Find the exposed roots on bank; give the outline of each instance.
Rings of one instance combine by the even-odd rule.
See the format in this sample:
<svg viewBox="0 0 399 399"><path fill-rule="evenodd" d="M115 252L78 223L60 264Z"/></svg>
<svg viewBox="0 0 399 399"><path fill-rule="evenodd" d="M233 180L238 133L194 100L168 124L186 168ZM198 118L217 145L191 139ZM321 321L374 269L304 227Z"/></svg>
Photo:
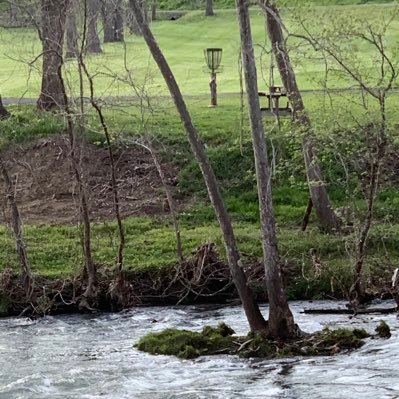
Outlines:
<svg viewBox="0 0 399 399"><path fill-rule="evenodd" d="M150 333L141 338L135 346L139 350L152 354L171 355L186 359L190 359L205 355L217 355L224 354L237 355L243 358L281 358L297 356L330 356L341 352L354 350L359 348L365 344L365 339L372 336L362 329L352 329L341 328L334 330L326 329L313 334L309 334L304 337L284 342L272 341L260 335L250 334L246 336L235 336L234 330L222 322L216 327L205 326L201 332L195 332L186 330L168 329L155 333ZM390 338L390 328L384 321L376 329L377 335L373 337Z"/></svg>
<svg viewBox="0 0 399 399"><path fill-rule="evenodd" d="M94 298L88 298L84 296L87 278L85 272L73 279L53 279L36 277L33 294L30 300L26 300L23 282L19 275L11 269L5 269L0 275L0 316L12 315L41 316L49 314L81 312L96 310L113 311L140 305L165 305L185 303L222 303L237 297L227 265L220 260L213 243L209 243L200 247L187 259L176 266L174 270L154 271L126 271L118 273L111 269L97 265L98 273L98 279Z"/></svg>

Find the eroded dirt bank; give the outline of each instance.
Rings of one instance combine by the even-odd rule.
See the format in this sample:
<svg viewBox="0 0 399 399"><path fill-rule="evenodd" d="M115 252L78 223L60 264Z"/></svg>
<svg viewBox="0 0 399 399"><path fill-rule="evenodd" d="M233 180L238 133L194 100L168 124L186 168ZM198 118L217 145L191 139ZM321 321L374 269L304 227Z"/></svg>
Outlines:
<svg viewBox="0 0 399 399"><path fill-rule="evenodd" d="M70 146L67 138L59 136L55 138L42 139L36 143L14 149L4 153L11 173L15 177L16 189L16 197L24 223L67 224L76 222L78 218L78 202L76 186L70 163ZM143 148L134 145L127 147L114 149L114 156L122 216L163 214L167 212L164 189L157 171L150 154ZM100 148L92 144L86 143L82 164L82 168L86 176L90 203L91 220L96 221L113 218L113 202L108 151L104 148ZM175 190L175 185L177 170L171 163L162 165L171 190ZM6 208L6 198L4 194L4 184L0 184L0 202L4 216Z"/></svg>

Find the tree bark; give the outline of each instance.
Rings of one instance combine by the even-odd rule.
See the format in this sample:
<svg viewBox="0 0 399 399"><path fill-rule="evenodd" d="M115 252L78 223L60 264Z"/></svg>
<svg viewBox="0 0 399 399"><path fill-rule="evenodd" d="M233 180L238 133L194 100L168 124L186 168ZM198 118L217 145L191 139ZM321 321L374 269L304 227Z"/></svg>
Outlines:
<svg viewBox="0 0 399 399"><path fill-rule="evenodd" d="M310 199L309 197L308 202L303 219L301 229L302 231L306 231L306 229L308 225L311 214L312 209L313 207L313 203L311 197Z"/></svg>
<svg viewBox="0 0 399 399"><path fill-rule="evenodd" d="M15 190L14 185L10 177L4 160L0 156L0 167L6 187L6 195L11 208L12 225L12 229L21 270L25 293L27 301L30 301L33 293L34 282L28 258L23 235L22 223L15 197Z"/></svg>
<svg viewBox="0 0 399 399"><path fill-rule="evenodd" d="M267 323L263 317L254 299L245 274L242 267L242 263L238 249L232 225L221 195L217 181L205 150L204 145L199 137L196 129L193 124L182 95L172 72L149 27L145 22L139 2L141 0L129 0L137 22L142 32L149 49L163 76L173 98L186 132L192 151L196 158L200 166L208 191L209 196L216 213L219 222L223 237L227 256L233 280L235 284L244 308L249 324L251 330L255 332L263 332L267 330Z"/></svg>
<svg viewBox="0 0 399 399"><path fill-rule="evenodd" d="M111 179L111 184L114 201L114 212L117 222L120 241L119 244L117 259L117 272L121 275L123 271L123 257L125 245L125 232L120 211L120 206L119 193L117 181L117 173L112 146L112 140L102 109L95 99L94 90L94 84L92 76L90 75L86 65L83 61L83 59L80 59L81 67L89 82L90 92L90 102L97 114L106 139L110 165Z"/></svg>
<svg viewBox="0 0 399 399"><path fill-rule="evenodd" d="M80 217L83 228L83 233L82 246L85 264L84 275L87 279L87 284L79 306L83 308L91 309L94 304L95 307L97 300L97 269L92 257L91 244L91 225L88 198L87 197L85 179L81 163L83 148L84 115L83 86L83 78L81 68L83 55L80 50L78 54L79 60L80 100L80 125L77 129L74 122L72 113L69 107L68 99L65 85L60 68L59 75L64 104L64 108L67 124L67 132L69 137L71 165L77 186L78 192Z"/></svg>
<svg viewBox="0 0 399 399"><path fill-rule="evenodd" d="M41 0L42 16L41 36L43 51L43 67L42 74L41 93L37 102L38 108L47 111L55 109L65 109L65 103L60 76L62 77L61 71L63 63L63 48L64 32L66 17L66 13L69 0Z"/></svg>
<svg viewBox="0 0 399 399"><path fill-rule="evenodd" d="M381 122L378 131L378 136L374 139L375 142L371 150L372 154L369 175L370 183L369 181L367 204L367 212L365 220L360 231L360 236L357 245L357 249L355 265L354 282L349 293L351 307L356 309L358 304L367 302L369 299L366 294L363 279L363 270L366 257L370 230L373 222L375 202L377 199L380 180L381 168L386 151L387 141L386 100L387 92L391 89L382 91L378 99L380 110ZM373 132L367 132L370 141Z"/></svg>
<svg viewBox="0 0 399 399"><path fill-rule="evenodd" d="M315 136L312 128L310 119L306 111L302 97L296 81L295 73L286 47L281 24L281 18L278 10L271 0L260 0L260 3L266 14L266 22L267 30L282 81L293 110L293 115L295 123L300 126L303 132L302 147L310 195L315 210L320 224L324 231L335 231L340 230L342 223L335 213L331 204L323 177L320 164L318 161L315 146Z"/></svg>
<svg viewBox="0 0 399 399"><path fill-rule="evenodd" d="M98 35L98 31L97 26L100 8L99 0L85 0L87 9L87 25L86 52L95 54L102 53L101 43Z"/></svg>
<svg viewBox="0 0 399 399"><path fill-rule="evenodd" d="M140 26L136 19L134 11L133 12L132 2L129 0L131 16L130 19L130 30L132 34L140 36L142 34ZM148 20L148 18L147 5L146 0L137 0L137 5L140 9L141 10L141 14L145 24L147 24Z"/></svg>
<svg viewBox="0 0 399 399"><path fill-rule="evenodd" d="M184 262L183 248L180 229L179 217L171 191L168 186L167 180L163 170L161 164L155 151L151 144L143 145L150 153L159 175L166 195L170 213L174 227L176 240L176 250L178 259L180 262Z"/></svg>
<svg viewBox="0 0 399 399"><path fill-rule="evenodd" d="M66 27L66 49L65 58L77 58L79 50L78 45L77 17L78 7L77 0L70 0L69 6L67 10Z"/></svg>
<svg viewBox="0 0 399 399"><path fill-rule="evenodd" d="M11 117L11 113L5 108L2 101L2 97L0 95L0 120L5 120L10 118Z"/></svg>
<svg viewBox="0 0 399 399"><path fill-rule="evenodd" d="M122 42L124 39L124 30L123 7L122 0L103 0L101 9L102 15L103 26L104 36L104 43L118 42Z"/></svg>
<svg viewBox="0 0 399 399"><path fill-rule="evenodd" d="M211 74L210 83L209 83L211 95L211 100L210 107L216 107L217 105L217 88L216 73L212 72Z"/></svg>
<svg viewBox="0 0 399 399"><path fill-rule="evenodd" d="M157 19L157 0L153 0L151 6L151 20L154 21Z"/></svg>
<svg viewBox="0 0 399 399"><path fill-rule="evenodd" d="M10 8L10 22L11 26L17 25L16 24L18 20L18 9L17 5L13 2L10 2L9 6Z"/></svg>
<svg viewBox="0 0 399 399"><path fill-rule="evenodd" d="M271 189L271 176L268 158L262 118L258 94L256 65L255 60L252 39L248 4L247 0L236 0L237 10L240 28L241 45L250 120L252 135L256 170L260 215L263 253L269 304L268 336L277 339L288 339L297 336L298 332L284 291L281 270L281 261L279 256Z"/></svg>
<svg viewBox="0 0 399 399"><path fill-rule="evenodd" d="M205 16L212 16L214 15L213 4L213 0L206 0L206 5Z"/></svg>

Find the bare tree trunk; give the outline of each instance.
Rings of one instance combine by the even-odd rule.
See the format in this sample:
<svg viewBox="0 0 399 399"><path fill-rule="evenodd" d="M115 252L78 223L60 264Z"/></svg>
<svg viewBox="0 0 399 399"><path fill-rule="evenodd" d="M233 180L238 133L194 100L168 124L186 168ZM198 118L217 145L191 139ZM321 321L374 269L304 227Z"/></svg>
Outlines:
<svg viewBox="0 0 399 399"><path fill-rule="evenodd" d="M87 26L87 30L86 49L87 53L93 53L95 54L102 53L101 44L99 39L97 26L100 8L100 4L99 0L85 0L85 5L87 8L87 19L88 17Z"/></svg>
<svg viewBox="0 0 399 399"><path fill-rule="evenodd" d="M14 2L10 2L9 4L10 10L10 22L11 26L17 25L16 24L18 20L18 7Z"/></svg>
<svg viewBox="0 0 399 399"><path fill-rule="evenodd" d="M176 250L178 259L180 262L184 261L183 249L181 237L179 218L178 213L176 209L175 202L172 195L170 188L168 186L166 178L155 150L150 143L144 144L136 141L136 144L146 149L151 155L164 189L166 195L170 213L174 227L176 240Z"/></svg>
<svg viewBox="0 0 399 399"><path fill-rule="evenodd" d="M122 42L124 39L124 28L123 11L123 7L122 0L103 0L101 9L103 25L104 35L104 43L118 42Z"/></svg>
<svg viewBox="0 0 399 399"><path fill-rule="evenodd" d="M315 136L312 130L310 119L306 112L302 97L296 81L296 78L285 43L284 37L281 25L281 20L278 9L271 0L260 0L260 4L265 12L267 29L282 81L293 109L294 120L303 129L303 139L302 144L304 160L311 199L320 224L323 230L328 231L336 231L340 229L341 225L341 221L334 212L327 191L315 150Z"/></svg>
<svg viewBox="0 0 399 399"><path fill-rule="evenodd" d="M77 58L79 50L78 45L78 38L77 21L78 5L77 0L70 0L69 6L67 10L66 29L66 49L65 58Z"/></svg>
<svg viewBox="0 0 399 399"><path fill-rule="evenodd" d="M152 0L151 9L151 20L154 21L157 19L157 0Z"/></svg>
<svg viewBox="0 0 399 399"><path fill-rule="evenodd" d="M210 107L216 107L217 105L217 76L215 72L212 72L209 84L210 87L211 97Z"/></svg>
<svg viewBox="0 0 399 399"><path fill-rule="evenodd" d="M355 265L354 282L350 290L349 296L351 307L356 309L358 304L366 302L369 298L367 298L363 281L363 273L364 263L367 253L367 244L369 239L369 235L373 220L375 203L378 193L381 167L386 151L387 142L386 107L386 96L387 90L381 92L379 99L378 97L381 118L381 122L377 136L375 139L374 148L370 150L373 153L371 161L369 176L370 180L368 189L367 208L366 218L360 232L360 237L357 245L357 249Z"/></svg>
<svg viewBox="0 0 399 399"><path fill-rule="evenodd" d="M367 213L366 218L360 232L360 237L357 246L354 277L354 282L350 290L349 296L350 303L352 308L356 309L358 305L362 303L366 300L365 295L365 288L363 282L363 268L366 255L366 246L368 241L369 233L372 223L374 212L374 205L378 188L379 173L380 165L380 160L373 160L370 170L370 182L367 203Z"/></svg>
<svg viewBox="0 0 399 399"><path fill-rule="evenodd" d="M125 234L120 211L120 206L118 186L117 184L116 167L113 154L111 138L108 127L106 123L104 115L101 108L94 97L94 86L93 79L89 73L86 65L81 57L80 62L84 72L89 82L90 92L90 102L97 114L106 139L110 164L111 178L111 183L114 200L114 211L117 222L120 242L119 245L117 259L117 269L120 275L123 270L123 253L125 245Z"/></svg>
<svg viewBox="0 0 399 399"><path fill-rule="evenodd" d="M253 293L248 284L247 279L242 267L242 263L238 249L232 225L220 193L219 187L205 150L204 146L193 124L182 95L172 72L155 39L151 31L145 22L139 2L141 0L129 0L136 19L151 53L163 76L173 98L186 132L193 153L197 159L201 169L208 191L209 196L215 210L223 236L227 256L233 280L235 284L244 308L249 324L251 330L255 332L263 332L267 330L267 323L263 317L253 297Z"/></svg>
<svg viewBox="0 0 399 399"><path fill-rule="evenodd" d="M61 71L63 63L63 48L64 32L66 17L66 13L69 0L41 0L42 22L41 33L41 37L43 49L43 65L41 91L37 104L38 108L47 111L55 109L65 109L65 100L63 95L62 82L61 83L62 76Z"/></svg>
<svg viewBox="0 0 399 399"><path fill-rule="evenodd" d="M240 29L241 43L247 94L256 168L263 250L264 261L269 304L268 335L276 339L286 339L295 337L298 333L284 290L281 272L281 261L279 256L272 199L271 184L271 175L268 160L266 144L258 94L257 79L257 74L251 32L248 4L246 0L236 0Z"/></svg>
<svg viewBox="0 0 399 399"><path fill-rule="evenodd" d="M102 1L101 10L101 15L103 28L104 42L105 43L110 43L114 41L113 17L113 1L111 0L104 0Z"/></svg>
<svg viewBox="0 0 399 399"><path fill-rule="evenodd" d="M67 106L66 109L67 129L70 142L70 156L72 168L77 185L80 204L80 216L83 227L83 251L85 262L85 269L87 276L87 283L85 291L83 294L83 300L80 306L90 308L95 305L97 292L97 272L96 267L92 258L91 243L91 224L85 183L81 163L82 137L78 137L76 133L76 128L74 124L71 112Z"/></svg>
<svg viewBox="0 0 399 399"><path fill-rule="evenodd" d="M313 203L311 197L310 199L309 197L308 202L303 219L301 229L302 231L306 231L306 229L308 225L311 214L312 209L313 207Z"/></svg>
<svg viewBox="0 0 399 399"><path fill-rule="evenodd" d="M117 6L115 11L114 22L114 29L115 35L114 33L115 41L118 42L123 42L124 40L124 11L125 13L123 2L122 0L117 0Z"/></svg>
<svg viewBox="0 0 399 399"><path fill-rule="evenodd" d="M131 34L138 35L138 36L142 35L141 29L138 23L132 6L130 0L129 1L130 6L131 10L130 27ZM139 9L141 10L141 14L143 18L145 25L148 21L148 17L147 6L146 0L139 0L137 1Z"/></svg>
<svg viewBox="0 0 399 399"><path fill-rule="evenodd" d="M206 5L205 16L212 16L214 15L213 4L213 0L206 0Z"/></svg>
<svg viewBox="0 0 399 399"><path fill-rule="evenodd" d="M65 84L59 69L59 79L61 83L61 87L67 124L67 128L70 144L70 156L71 164L78 190L78 196L80 204L80 217L83 228L83 237L82 244L85 263L85 269L87 280L87 284L80 305L82 307L91 309L92 305L96 305L97 293L97 270L92 257L91 244L91 225L85 181L81 163L83 146L83 123L84 113L83 90L83 78L79 61L80 99L80 105L81 119L80 128L76 129L73 118L72 112L69 107L68 99ZM86 41L87 27L87 8L85 3L84 12L82 47L79 49L78 56L80 62L83 57L83 48Z"/></svg>
<svg viewBox="0 0 399 399"><path fill-rule="evenodd" d="M10 118L11 117L11 113L5 108L2 101L2 97L0 95L0 120L5 120Z"/></svg>
<svg viewBox="0 0 399 399"><path fill-rule="evenodd" d="M19 261L21 268L22 279L23 279L25 293L27 301L30 301L33 293L34 282L28 258L23 235L22 223L15 197L15 189L10 177L4 160L0 156L0 167L6 187L6 195L11 208L12 220L12 229Z"/></svg>

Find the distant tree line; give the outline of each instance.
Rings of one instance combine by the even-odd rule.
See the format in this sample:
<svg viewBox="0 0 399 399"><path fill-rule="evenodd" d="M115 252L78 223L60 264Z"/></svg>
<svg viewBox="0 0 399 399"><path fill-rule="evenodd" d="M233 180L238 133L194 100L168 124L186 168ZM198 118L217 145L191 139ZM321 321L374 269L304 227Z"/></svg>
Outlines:
<svg viewBox="0 0 399 399"><path fill-rule="evenodd" d="M137 32L134 19L129 0L97 0L92 2L88 1L89 9L95 9L95 13L102 22L102 28L104 35L104 42L109 42L120 41L124 38L118 34L118 31L122 31L124 23L133 33ZM6 26L23 27L37 25L41 18L41 4L40 0L0 0L0 19L2 24ZM162 19L175 19L171 14L163 12L159 15L157 12L158 9L166 11L182 9L204 9L206 16L213 16L214 0L189 0L179 1L141 0L140 4L148 20L154 20L159 17ZM77 11L76 4L78 0L70 0L68 3L70 17L74 15L73 10Z"/></svg>

